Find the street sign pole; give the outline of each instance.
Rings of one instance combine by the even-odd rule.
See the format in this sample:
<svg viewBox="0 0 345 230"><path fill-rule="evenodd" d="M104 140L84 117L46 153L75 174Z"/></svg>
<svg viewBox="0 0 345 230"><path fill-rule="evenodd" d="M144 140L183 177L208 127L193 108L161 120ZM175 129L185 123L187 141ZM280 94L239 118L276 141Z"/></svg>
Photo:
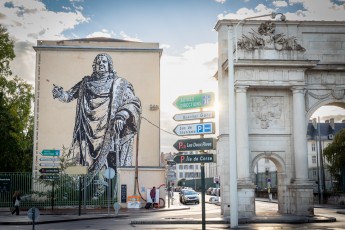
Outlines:
<svg viewBox="0 0 345 230"><path fill-rule="evenodd" d="M205 230L206 228L206 224L205 219L206 221L205 210L205 172L204 167L205 169L204 163L201 163L201 187L202 195L201 193L202 197L201 195L202 201L202 229Z"/></svg>
<svg viewBox="0 0 345 230"><path fill-rule="evenodd" d="M205 203L205 176L204 163L201 163L201 186L202 208L202 230L206 230L206 226ZM200 138L204 138L204 135L202 134L201 133ZM204 111L203 110L202 106L200 109L200 112ZM203 121L202 117L200 120L200 123L204 122ZM205 151L203 150L199 151L202 153L205 153ZM202 90L200 90L200 93L202 93Z"/></svg>

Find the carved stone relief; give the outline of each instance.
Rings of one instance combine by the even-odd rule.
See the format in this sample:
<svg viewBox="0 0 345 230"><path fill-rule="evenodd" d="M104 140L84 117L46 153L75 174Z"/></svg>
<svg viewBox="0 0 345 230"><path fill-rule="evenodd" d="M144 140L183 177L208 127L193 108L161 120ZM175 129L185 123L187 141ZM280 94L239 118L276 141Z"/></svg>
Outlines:
<svg viewBox="0 0 345 230"><path fill-rule="evenodd" d="M261 96L263 97L252 97L252 111L255 115L257 125L258 124L260 123L260 127L263 129L267 129L269 128L272 121L280 119L282 114L283 102L283 97Z"/></svg>
<svg viewBox="0 0 345 230"><path fill-rule="evenodd" d="M249 32L249 35L243 34L241 40L240 38L237 44L240 49L252 50L262 48L279 50L295 50L304 52L306 50L299 43L298 45L297 39L293 36L288 38L284 33L275 34L275 29L276 25L272 22L268 21L261 24L257 31Z"/></svg>
<svg viewBox="0 0 345 230"><path fill-rule="evenodd" d="M319 101L331 99L341 100L345 98L345 88L335 87L332 89L322 90L318 89L312 90L307 90L306 93L306 98L305 102L306 110L307 111L316 103Z"/></svg>

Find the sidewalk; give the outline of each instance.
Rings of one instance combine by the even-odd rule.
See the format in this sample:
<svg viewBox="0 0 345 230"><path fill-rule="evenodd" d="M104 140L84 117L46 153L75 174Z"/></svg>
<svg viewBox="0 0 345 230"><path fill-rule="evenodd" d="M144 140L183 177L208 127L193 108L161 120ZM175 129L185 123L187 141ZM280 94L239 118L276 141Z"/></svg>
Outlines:
<svg viewBox="0 0 345 230"><path fill-rule="evenodd" d="M146 213L149 211L144 208L136 209L121 209L117 215L112 207L99 209L88 209L84 210L82 206L80 217L78 214L78 208L74 209L56 209L52 210L50 209L40 210L40 215L38 219L35 223L38 224L63 222L85 220L108 218L119 218L131 216L131 214L138 213ZM331 218L320 216L307 217L307 216L282 215L278 214L273 216L262 214L249 218L239 218L239 224L252 223L305 223L328 222L335 222L336 218ZM32 221L28 217L27 210L21 210L19 217L11 214L9 208L0 208L0 225L31 225ZM168 219L164 220L132 220L130 224L199 224L203 223L201 219L188 220L180 219ZM148 210L151 212L155 212L185 210L190 209L190 208L180 204L177 199L168 209L168 204L163 208ZM230 224L230 218L216 217L218 218L206 218L206 224ZM269 202L267 199L255 199L258 201ZM338 212L343 212L344 209ZM277 202L273 200L272 202Z"/></svg>
<svg viewBox="0 0 345 230"><path fill-rule="evenodd" d="M50 209L40 209L40 214L38 219L34 224L52 223L73 221L88 220L95 219L118 218L127 217L134 213L138 213L157 212L167 211L186 210L191 208L182 205L177 201L176 203L174 200L174 204L170 204L170 207L166 204L164 208L152 209L148 210L144 208L136 209L129 209L125 208L121 209L117 215L114 209L112 206L108 209L109 208L84 209L84 207L81 208L81 215L79 215L79 208L60 209L54 208L54 210ZM21 208L20 215L12 215L9 208L0 208L0 225L32 225L32 221L28 218L28 209Z"/></svg>

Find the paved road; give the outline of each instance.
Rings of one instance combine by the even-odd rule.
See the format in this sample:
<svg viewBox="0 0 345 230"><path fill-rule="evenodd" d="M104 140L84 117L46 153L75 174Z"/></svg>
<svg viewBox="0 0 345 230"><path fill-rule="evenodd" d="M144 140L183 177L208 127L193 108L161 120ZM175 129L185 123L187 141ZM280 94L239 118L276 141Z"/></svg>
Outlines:
<svg viewBox="0 0 345 230"><path fill-rule="evenodd" d="M201 205L183 205L177 202L171 207L171 211L151 210L142 209L136 212L128 212L117 218L113 215L106 218L88 219L68 222L46 223L39 224L35 226L35 230L58 230L67 229L78 230L82 229L97 230L119 229L123 230L132 229L140 230L145 229L156 230L191 229L195 230L202 229L201 220ZM291 217L285 216L282 218L277 212L277 204L275 203L256 201L256 207L257 215L267 222L253 223L239 223L239 229L345 229L345 215L336 213L341 210L330 207L315 208L315 214L321 217L337 217L337 222L292 224L287 221L297 220L292 215ZM216 223L215 220L224 220L220 214L220 207L213 204L206 204L206 220L212 223L206 223L206 229L210 230L217 229L229 229L229 224L225 223ZM0 225L0 229L10 230L15 229L23 230L28 229L33 229L32 225L19 225ZM274 217L281 218L279 221L270 222ZM182 224L176 224L176 221L182 221ZM197 221L197 224L190 224L192 221ZM139 221L146 222L147 224L140 223ZM154 224L148 222L153 220ZM7 214L7 216L12 217L12 215ZM28 217L20 216L24 219ZM43 217L49 217L49 215ZM4 215L2 218L6 218Z"/></svg>

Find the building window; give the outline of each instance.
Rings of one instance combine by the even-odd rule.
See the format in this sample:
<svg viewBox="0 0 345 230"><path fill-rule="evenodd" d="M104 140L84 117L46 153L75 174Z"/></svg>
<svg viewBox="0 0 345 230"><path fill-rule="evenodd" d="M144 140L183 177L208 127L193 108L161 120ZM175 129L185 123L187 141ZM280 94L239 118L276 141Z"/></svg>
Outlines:
<svg viewBox="0 0 345 230"><path fill-rule="evenodd" d="M194 165L189 165L189 169L193 170L194 169Z"/></svg>
<svg viewBox="0 0 345 230"><path fill-rule="evenodd" d="M179 175L180 178L184 178L183 173L184 172L180 172Z"/></svg>
<svg viewBox="0 0 345 230"><path fill-rule="evenodd" d="M316 164L317 163L316 159L317 161L316 156L312 156L312 164Z"/></svg>
<svg viewBox="0 0 345 230"><path fill-rule="evenodd" d="M179 169L183 170L181 169L183 169L183 165L179 165Z"/></svg>
<svg viewBox="0 0 345 230"><path fill-rule="evenodd" d="M184 169L188 169L188 165L184 165Z"/></svg>
<svg viewBox="0 0 345 230"><path fill-rule="evenodd" d="M314 143L312 143L312 151L315 151L316 149L316 144Z"/></svg>
<svg viewBox="0 0 345 230"><path fill-rule="evenodd" d="M199 166L197 165L195 165L195 170L198 170Z"/></svg>

